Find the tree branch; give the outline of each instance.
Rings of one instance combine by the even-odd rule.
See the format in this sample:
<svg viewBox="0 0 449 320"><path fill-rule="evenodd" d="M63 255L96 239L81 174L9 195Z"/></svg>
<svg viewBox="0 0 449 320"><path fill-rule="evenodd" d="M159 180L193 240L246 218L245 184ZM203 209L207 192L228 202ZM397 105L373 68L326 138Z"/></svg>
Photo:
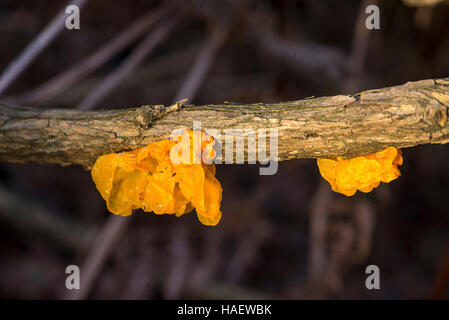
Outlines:
<svg viewBox="0 0 449 320"><path fill-rule="evenodd" d="M340 156L347 157L378 151L388 146L407 147L431 143L449 143L448 109L449 105L449 78L411 82L398 86L362 92L358 94L304 99L295 101L270 104L238 104L232 103L199 106L187 105L180 109L181 103L170 106L143 106L139 108L99 111L83 111L59 109L46 110L17 107L0 106L0 162L24 162L55 163L63 165L78 164L90 169L98 155L134 149L170 136L173 129L192 127L192 121L201 121L203 129L212 128L220 130L231 129L257 129L278 128L278 160L286 160L296 158L316 158Z"/></svg>

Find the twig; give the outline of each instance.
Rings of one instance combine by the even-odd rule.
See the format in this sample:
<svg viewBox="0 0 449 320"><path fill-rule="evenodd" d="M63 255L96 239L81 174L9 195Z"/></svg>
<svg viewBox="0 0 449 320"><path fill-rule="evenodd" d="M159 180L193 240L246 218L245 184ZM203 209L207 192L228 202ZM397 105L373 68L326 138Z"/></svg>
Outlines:
<svg viewBox="0 0 449 320"><path fill-rule="evenodd" d="M373 32L365 27L365 21L366 15L365 10L368 5L376 5L378 0L363 0L360 5L359 11L354 28L351 54L349 58L347 68L349 75L343 83L341 91L346 92L351 92L359 89L359 85L357 85L363 72L370 36Z"/></svg>
<svg viewBox="0 0 449 320"><path fill-rule="evenodd" d="M95 231L94 229L89 230L86 226L82 225L68 217L64 217L48 210L36 203L11 192L0 186L0 219L6 224L26 233L39 236L50 241L63 248L81 252L86 252L93 242Z"/></svg>
<svg viewBox="0 0 449 320"><path fill-rule="evenodd" d="M252 262L256 260L257 252L261 245L267 238L270 235L271 231L270 225L264 221L259 221L258 223L252 226L250 232L246 233L239 243L232 256L227 267L226 278L228 283L232 284L236 284L241 281Z"/></svg>
<svg viewBox="0 0 449 320"><path fill-rule="evenodd" d="M10 64L0 77L0 95L4 93L5 91L12 83L28 66L51 42L64 28L67 16L65 12L66 7L71 4L76 5L80 8L88 1L86 0L70 0L67 4L40 33L24 50L19 57L12 61Z"/></svg>
<svg viewBox="0 0 449 320"><path fill-rule="evenodd" d="M342 286L342 279L344 268L348 265L347 261L351 258L352 248L355 241L356 234L352 225L344 222L338 222L329 226L329 232L332 237L332 239L329 244L329 250L330 252L327 267L324 273L323 277L325 285L325 289L333 293L338 292Z"/></svg>
<svg viewBox="0 0 449 320"><path fill-rule="evenodd" d="M111 216L104 227L86 260L86 262L81 266L82 273L80 285L80 289L76 290L69 294L68 298L76 300L81 299L85 299L88 295L92 287L97 276L117 241L125 229L130 220L129 216L127 218L120 216Z"/></svg>
<svg viewBox="0 0 449 320"><path fill-rule="evenodd" d="M267 24L268 17L262 14L260 17L255 16L250 25L251 31L250 36L261 53L268 57L271 64L274 63L286 70L295 72L296 74L309 81L318 81L331 80L332 82L341 81L346 73L346 63L348 59L347 55L341 50L337 48L315 43L304 41L300 43L293 41L281 38L268 29Z"/></svg>
<svg viewBox="0 0 449 320"><path fill-rule="evenodd" d="M188 282L189 291L196 295L203 291L208 283L219 269L222 255L222 244L224 236L223 232L220 230L215 229L211 230L208 230L204 235L203 257L194 266Z"/></svg>
<svg viewBox="0 0 449 320"><path fill-rule="evenodd" d="M357 234L356 238L357 242L353 252L351 258L353 264L357 263L361 263L369 254L371 249L371 245L372 239L375 223L375 212L372 206L366 198L363 198L356 202L353 211L355 227Z"/></svg>
<svg viewBox="0 0 449 320"><path fill-rule="evenodd" d="M227 31L217 26L215 32L213 32L208 41L205 45L201 50L196 59L181 88L176 96L175 101L178 101L182 99L192 100L193 97L198 90L204 79L217 53L217 51L223 44L225 40L227 35Z"/></svg>
<svg viewBox="0 0 449 320"><path fill-rule="evenodd" d="M168 251L170 256L168 262L169 262L168 271L163 284L163 295L165 299L178 299L184 288L186 283L187 273L191 258L188 242L188 229L181 225L177 225L173 229L171 233L172 236L169 245Z"/></svg>
<svg viewBox="0 0 449 320"><path fill-rule="evenodd" d="M326 255L327 249L326 237L329 206L333 195L327 183L321 180L316 194L312 202L311 212L309 220L309 244L307 275L308 279L312 284L318 281L323 274L326 265L327 259Z"/></svg>
<svg viewBox="0 0 449 320"><path fill-rule="evenodd" d="M142 35L148 30L157 22L171 11L171 8L167 6L156 11L152 11L145 14L134 22L110 41L89 56L83 61L74 65L63 72L48 80L36 88L30 91L10 97L3 98L3 101L14 104L33 105L52 98L68 88L84 77L98 68Z"/></svg>
<svg viewBox="0 0 449 320"><path fill-rule="evenodd" d="M163 39L165 39L169 32L175 25L177 18L173 18L157 27L157 29L149 34L120 66L120 67L111 74L97 87L79 104L78 109L85 110L92 109L105 97L139 65Z"/></svg>
<svg viewBox="0 0 449 320"><path fill-rule="evenodd" d="M154 241L157 234L156 229L146 226L140 230L136 230L128 237L121 242L126 247L122 250L119 250L110 256L121 264L116 270L115 276L119 279L123 279L119 275L123 272L129 272L130 276L127 278L126 283L121 294L119 295L120 299L134 299L151 298L152 294L152 290L160 276L158 268L160 264L157 258L158 254L154 247ZM127 259L130 255L129 251L138 255L135 259ZM135 246L136 240L140 246Z"/></svg>
<svg viewBox="0 0 449 320"><path fill-rule="evenodd" d="M160 101L172 96L179 87L180 80L182 80L181 71L187 72L189 68L189 63L194 60L199 49L198 44L193 44L182 49L182 50L152 57L146 61L132 72L132 76L127 77L114 91L114 96L125 94L131 90L133 93L136 90L142 91L142 99L152 99L156 101ZM99 73L95 73L85 78L72 86L61 94L53 97L46 102L37 102L32 106L46 108L59 105L70 106L76 105L86 97L90 93L92 89L98 86L105 77ZM6 96L5 99L0 99L0 104L23 105L15 103L17 100L9 100ZM162 78L168 80L160 81Z"/></svg>

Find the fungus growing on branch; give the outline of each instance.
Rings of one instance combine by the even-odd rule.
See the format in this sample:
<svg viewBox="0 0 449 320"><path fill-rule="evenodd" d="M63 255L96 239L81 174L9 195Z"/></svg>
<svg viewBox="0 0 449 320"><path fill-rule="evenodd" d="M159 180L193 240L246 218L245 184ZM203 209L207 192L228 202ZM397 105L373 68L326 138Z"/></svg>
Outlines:
<svg viewBox="0 0 449 320"><path fill-rule="evenodd" d="M215 158L214 140L202 132L187 130L175 141L166 139L129 152L107 154L99 157L92 168L91 174L97 188L107 205L108 210L116 215L129 216L134 209L142 209L146 212L153 212L157 214L174 214L178 217L195 209L200 222L206 225L216 225L221 217L220 207L222 195L222 189L220 183L215 177L215 164L211 161ZM177 158L183 161L172 161Z"/></svg>
<svg viewBox="0 0 449 320"><path fill-rule="evenodd" d="M359 190L366 193L379 186L380 182L387 183L400 177L400 172L397 166L403 163L402 153L400 149L393 147L389 147L381 151L375 153L371 153L353 158L347 159L340 157L328 159L317 159L318 168L323 178L328 181L331 186L333 191L349 196L353 195Z"/></svg>

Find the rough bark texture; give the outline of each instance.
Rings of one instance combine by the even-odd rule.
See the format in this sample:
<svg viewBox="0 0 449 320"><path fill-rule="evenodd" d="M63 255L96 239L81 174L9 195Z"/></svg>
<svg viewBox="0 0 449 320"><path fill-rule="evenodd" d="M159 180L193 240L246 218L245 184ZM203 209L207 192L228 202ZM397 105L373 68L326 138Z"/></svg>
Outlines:
<svg viewBox="0 0 449 320"><path fill-rule="evenodd" d="M63 165L78 164L90 169L98 155L134 149L170 136L174 128L192 128L193 121L201 121L202 129L213 128L221 130L230 129L256 129L279 128L278 159L282 161L295 158L351 157L380 150L388 146L407 147L430 143L447 143L449 139L448 110L449 104L449 78L410 82L400 86L362 92L358 94L315 98L271 104L260 103L251 105L228 103L217 105L194 106L177 104L169 107L159 106L143 106L139 108L101 111L81 111L61 109L41 110L22 107L0 106L0 162L25 162L54 163Z"/></svg>

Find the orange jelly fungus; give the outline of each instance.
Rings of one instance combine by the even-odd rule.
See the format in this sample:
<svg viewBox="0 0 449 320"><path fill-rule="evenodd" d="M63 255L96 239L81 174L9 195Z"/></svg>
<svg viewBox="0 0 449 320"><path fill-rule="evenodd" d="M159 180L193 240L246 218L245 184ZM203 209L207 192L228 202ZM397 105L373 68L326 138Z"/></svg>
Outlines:
<svg viewBox="0 0 449 320"><path fill-rule="evenodd" d="M99 157L90 172L98 190L107 203L108 210L115 214L125 216L131 215L133 209L142 209L146 212L153 212L157 214L174 214L178 217L195 209L199 220L205 225L215 225L220 221L221 215L220 207L222 196L222 189L220 183L215 177L215 164L211 161L215 158L214 142L213 138L200 131L187 130L175 141L166 139L129 152L107 154ZM190 156L182 157L183 151L190 152ZM183 160L171 162L177 156Z"/></svg>
<svg viewBox="0 0 449 320"><path fill-rule="evenodd" d="M317 159L318 168L323 178L329 182L333 191L349 196L353 195L359 190L366 193L379 186L380 182L387 183L400 177L400 172L397 166L402 165L403 161L401 150L394 147L389 147L381 151L360 156L346 160L340 157L328 159Z"/></svg>

